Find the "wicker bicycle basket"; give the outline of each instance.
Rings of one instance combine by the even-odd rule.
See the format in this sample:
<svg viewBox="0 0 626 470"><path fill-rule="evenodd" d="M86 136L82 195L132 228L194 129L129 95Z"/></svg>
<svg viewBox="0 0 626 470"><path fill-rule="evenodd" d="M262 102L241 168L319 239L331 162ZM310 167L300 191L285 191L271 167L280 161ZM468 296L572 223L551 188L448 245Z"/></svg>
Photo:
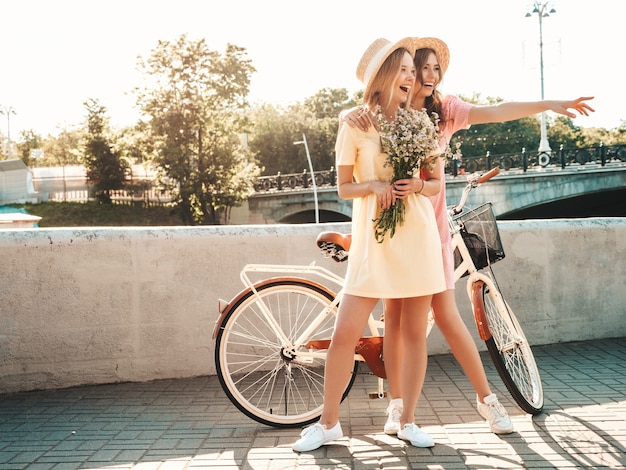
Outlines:
<svg viewBox="0 0 626 470"><path fill-rule="evenodd" d="M474 264L478 270L482 269L504 258L505 256L491 202L487 203L468 211L454 218L454 221L460 226L460 232L467 247ZM455 270L461 262L461 257L459 252L455 249ZM463 275L464 277L469 273L466 271Z"/></svg>

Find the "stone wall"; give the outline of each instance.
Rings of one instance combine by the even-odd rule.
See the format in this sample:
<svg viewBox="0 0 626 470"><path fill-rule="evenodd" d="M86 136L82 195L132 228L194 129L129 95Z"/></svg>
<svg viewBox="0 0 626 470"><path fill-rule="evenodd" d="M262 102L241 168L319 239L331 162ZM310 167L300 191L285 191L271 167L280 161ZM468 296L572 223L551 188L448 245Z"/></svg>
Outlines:
<svg viewBox="0 0 626 470"><path fill-rule="evenodd" d="M218 315L218 298L229 300L242 289L238 271L245 263L308 264L313 261L341 274L346 266L322 258L313 241L321 230L349 231L349 224L314 225L275 225L188 227L33 229L0 230L0 393L90 384L188 377L215 373L213 328ZM499 222L507 258L493 266L501 289L520 320L532 345L567 341L626 336L626 291L624 270L626 257L626 219L599 219ZM474 334L464 280L456 286L459 305ZM430 354L446 353L450 350L436 329L429 339Z"/></svg>

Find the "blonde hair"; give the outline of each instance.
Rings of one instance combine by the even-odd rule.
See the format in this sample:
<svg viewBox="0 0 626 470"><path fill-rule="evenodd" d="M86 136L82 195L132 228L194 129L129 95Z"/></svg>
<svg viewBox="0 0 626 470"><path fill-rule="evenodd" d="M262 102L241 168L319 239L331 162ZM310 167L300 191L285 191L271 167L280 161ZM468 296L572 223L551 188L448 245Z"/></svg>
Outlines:
<svg viewBox="0 0 626 470"><path fill-rule="evenodd" d="M374 77L372 78L371 83L363 97L363 101L370 109L374 110L378 104L384 109L389 106L393 97L392 91L394 86L394 82L400 73L403 58L405 53L410 53L406 48L398 48L389 55L383 63Z"/></svg>

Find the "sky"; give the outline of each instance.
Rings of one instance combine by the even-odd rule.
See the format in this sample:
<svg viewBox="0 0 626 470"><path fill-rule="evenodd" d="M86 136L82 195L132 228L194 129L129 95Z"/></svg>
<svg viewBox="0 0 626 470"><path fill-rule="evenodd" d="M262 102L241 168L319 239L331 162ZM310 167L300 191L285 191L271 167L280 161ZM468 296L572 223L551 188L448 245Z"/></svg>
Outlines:
<svg viewBox="0 0 626 470"><path fill-rule="evenodd" d="M30 129L43 136L81 125L87 116L83 103L93 97L106 107L113 126L128 126L140 119L132 89L143 82L137 69L138 57L147 58L160 40L174 41L184 33L192 40L206 39L209 48L222 53L228 43L245 48L256 70L251 79L250 102L287 105L306 99L324 88L347 88L351 93L363 87L355 76L356 65L368 45L380 36L394 41L407 36L435 36L448 43L452 60L440 89L444 93L529 101L541 99L539 15L525 16L532 8L532 0L440 0L429 2L417 0L320 0L306 2L295 0L0 0L0 106L13 109L16 114L0 115L0 133L16 139L21 131ZM617 128L626 117L623 77L623 60L626 38L623 33L626 2L611 0L554 0L548 4L557 11L543 20L544 64L544 95L546 99L572 99L581 96L595 96L593 117L577 117L575 123L584 127Z"/></svg>

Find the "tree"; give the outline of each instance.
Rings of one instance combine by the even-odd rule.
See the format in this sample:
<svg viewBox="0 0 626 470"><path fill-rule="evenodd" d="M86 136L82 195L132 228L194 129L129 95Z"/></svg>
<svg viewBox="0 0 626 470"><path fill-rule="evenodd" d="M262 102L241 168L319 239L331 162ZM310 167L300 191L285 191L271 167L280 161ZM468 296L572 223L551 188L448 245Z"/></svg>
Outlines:
<svg viewBox="0 0 626 470"><path fill-rule="evenodd" d="M263 174L267 175L299 173L308 168L305 152L303 146L294 146L294 141L301 141L304 133L306 137L314 170L327 170L335 165L335 156L334 149L338 126L338 115L343 110L357 105L356 98L349 99L347 89L331 89L325 88L301 103L297 102L285 108L264 104L258 106L249 111L248 115L254 125L250 139L250 148L254 152L263 168Z"/></svg>
<svg viewBox="0 0 626 470"><path fill-rule="evenodd" d="M93 98L84 103L88 113L87 120L87 130L85 146L84 163L87 168L87 178L93 185L93 192L97 202L110 204L112 199L109 191L122 188L125 181L127 165L120 157L119 152L115 151L109 141L108 119L106 115L106 108Z"/></svg>
<svg viewBox="0 0 626 470"><path fill-rule="evenodd" d="M317 155L315 168L320 169L329 169L335 166L335 145L338 129L338 117L341 111L354 107L362 101L362 94L357 94L350 99L347 89L334 89L324 88L304 102L304 107L310 111L315 118L311 125L310 136L306 135L310 146L316 150Z"/></svg>
<svg viewBox="0 0 626 470"><path fill-rule="evenodd" d="M134 163L140 164L149 162L154 159L155 151L155 143L148 124L143 121L138 121L135 125L123 128L118 132L118 136L116 140L116 146L123 158L126 158Z"/></svg>
<svg viewBox="0 0 626 470"><path fill-rule="evenodd" d="M155 147L154 162L174 190L178 209L184 224L206 223L213 224L227 220L230 207L240 204L253 192L253 181L259 173L258 167L242 141L241 135L246 133L249 123L242 112L247 105L246 98L249 91L250 75L255 71L243 48L228 44L223 54L210 50L204 40L192 41L183 35L174 42L160 41L147 60L140 59L139 67L143 72L147 82L143 87L135 89L140 108L147 118Z"/></svg>
<svg viewBox="0 0 626 470"><path fill-rule="evenodd" d="M329 118L336 121L340 112L346 109L357 105L356 99L350 99L348 93L347 89L343 88L338 89L324 88L319 91L314 95L308 98L304 102L304 106L318 119L324 119Z"/></svg>
<svg viewBox="0 0 626 470"><path fill-rule="evenodd" d="M550 126L548 130L548 137L553 151L558 149L561 145L565 148L574 148L579 146L594 145L591 143L584 144L584 139L580 128L575 125L571 118L563 116L558 116Z"/></svg>
<svg viewBox="0 0 626 470"><path fill-rule="evenodd" d="M248 117L254 124L249 140L250 149L256 157L263 170L263 175L275 175L279 172L283 174L300 173L303 169L308 168L307 162L298 157L298 148L294 145L294 141L302 140L302 133L309 135L309 123L312 117L299 106L297 112L293 106L286 108L277 107L270 104L263 104L248 111ZM312 156L317 154L314 147L310 147Z"/></svg>
<svg viewBox="0 0 626 470"><path fill-rule="evenodd" d="M25 164L29 167L36 163L40 155L41 157L43 140L41 136L37 134L32 130L25 130L20 133L20 137L17 146L20 157ZM38 156L36 152L40 152Z"/></svg>
<svg viewBox="0 0 626 470"><path fill-rule="evenodd" d="M39 164L41 166L54 166L77 165L81 164L83 153L84 155L84 129L61 129L57 137L49 136L43 143L43 157Z"/></svg>
<svg viewBox="0 0 626 470"><path fill-rule="evenodd" d="M622 126L613 129L599 128L586 128L580 127L579 129L582 140L587 145L600 145L600 143L607 146L620 145L626 144L626 121L621 121L623 122Z"/></svg>

